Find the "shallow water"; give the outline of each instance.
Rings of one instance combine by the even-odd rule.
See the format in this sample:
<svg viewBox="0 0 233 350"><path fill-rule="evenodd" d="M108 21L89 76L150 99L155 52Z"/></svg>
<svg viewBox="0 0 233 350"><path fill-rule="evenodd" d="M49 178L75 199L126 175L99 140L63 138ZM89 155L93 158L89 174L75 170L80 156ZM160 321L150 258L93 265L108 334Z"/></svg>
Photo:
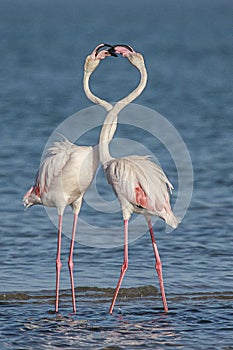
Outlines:
<svg viewBox="0 0 233 350"><path fill-rule="evenodd" d="M146 349L232 349L233 314L232 265L232 185L233 181L232 162L232 57L231 18L232 4L228 1L148 1L144 3L126 0L124 4L86 1L17 2L13 1L1 1L0 22L1 35L0 82L1 133L0 184L1 243L0 254L1 278L0 293L0 349ZM24 194L32 184L46 143L53 132L68 117L92 105L86 98L82 89L83 62L87 54L100 42L127 43L144 54L149 75L148 86L135 103L157 111L171 122L185 142L191 157L194 174L194 188L189 209L177 230L167 233L163 221L156 222L154 228L162 261L165 286L169 309L168 315L163 313L150 238L143 220L136 224L139 234L135 236L134 217L130 225L129 268L123 282L122 293L117 300L113 315L107 315L123 258L121 215L119 209L112 212L98 211L89 205L94 193L88 193L79 218L97 228L91 236L79 225L74 255L77 314L72 315L67 262L70 243L68 233L63 235L60 310L58 315L54 314L55 260L56 250L56 229L43 207L33 207L25 212L20 202ZM111 101L115 101L127 94L137 82L138 76L126 60L110 58L101 64L92 79L93 91ZM123 137L134 141L129 146L118 148L131 154L146 150L159 161L174 185L173 204L177 196L178 184L176 168L170 154L157 138L121 123L116 134L116 145ZM112 208L116 200L99 169L95 183L100 197ZM99 127L92 133L83 134L78 143L95 145L98 141ZM113 244L103 248L104 242L98 237L107 232ZM66 218L71 216L71 211L67 209Z"/></svg>
<svg viewBox="0 0 233 350"><path fill-rule="evenodd" d="M63 291L61 295L62 302L60 314L55 315L52 310L53 296L50 291L44 291L39 294L26 293L1 296L1 304L7 312L7 316L3 316L4 325L2 329L3 336L1 346L8 348L10 336L12 347L25 348L25 344L30 344L29 347L44 349L54 349L58 347L66 349L75 348L86 349L90 348L101 349L130 349L141 348L145 349L182 348L196 349L200 346L206 349L213 349L213 347L224 349L232 349L231 337L232 333L232 305L233 293L190 293L169 296L171 311L165 315L158 306L159 300L154 287L149 286L141 288L127 289L122 289L118 302L119 304L112 317L107 314L107 301L113 292L110 288L106 289L98 288L76 288L79 310L76 316L67 313L70 300L68 296L69 291Z"/></svg>

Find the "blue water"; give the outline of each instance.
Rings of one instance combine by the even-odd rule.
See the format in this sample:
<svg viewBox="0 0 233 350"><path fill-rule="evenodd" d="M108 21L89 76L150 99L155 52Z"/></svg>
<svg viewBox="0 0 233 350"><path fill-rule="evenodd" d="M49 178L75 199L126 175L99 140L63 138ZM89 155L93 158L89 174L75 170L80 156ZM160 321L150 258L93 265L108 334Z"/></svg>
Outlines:
<svg viewBox="0 0 233 350"><path fill-rule="evenodd" d="M233 110L232 103L232 2L223 0L205 1L130 1L118 2L96 1L31 1L1 0L0 5L0 109L1 113L0 146L1 151L0 166L1 215L0 276L0 349L224 349L232 349L233 313L233 295L232 250L233 246L232 193L233 176L232 155ZM130 44L145 57L149 78L145 92L135 102L158 112L171 122L185 143L191 157L194 175L194 186L190 206L178 229L167 234L163 221L156 222L154 228L163 264L163 272L169 310L168 315L163 313L150 238L148 232L133 239L129 247L129 267L113 315L108 315L108 310L120 270L124 249L118 244L103 249L93 238L78 230L74 256L77 314L72 316L67 262L70 240L63 234L60 315L53 314L54 308L56 229L43 207L36 206L25 211L21 204L22 197L32 184L46 143L53 132L66 118L92 105L82 90L83 64L86 56L100 42ZM92 79L93 91L110 101L116 101L127 94L138 82L138 75L126 60L109 58L101 64ZM122 124L116 133L117 138L129 138L147 147L158 160L175 186L174 199L177 195L178 180L175 168L167 151L156 138L144 137ZM94 231L97 238L105 230L114 243L113 226L123 240L122 225L120 211L110 214L96 211L85 201L79 218L94 223L101 228ZM99 169L96 181L99 195L106 200L114 201L114 196ZM99 129L86 136L87 144L97 144ZM138 153L133 144L125 150L130 154ZM130 237L134 233L130 224ZM85 144L85 134L80 141ZM79 243L85 238L85 244Z"/></svg>

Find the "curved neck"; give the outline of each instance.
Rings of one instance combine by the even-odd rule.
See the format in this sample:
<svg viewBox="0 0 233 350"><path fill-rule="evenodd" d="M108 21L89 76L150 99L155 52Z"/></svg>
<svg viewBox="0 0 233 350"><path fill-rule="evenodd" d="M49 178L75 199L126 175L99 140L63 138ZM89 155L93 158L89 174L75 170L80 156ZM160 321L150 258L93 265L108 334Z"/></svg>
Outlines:
<svg viewBox="0 0 233 350"><path fill-rule="evenodd" d="M141 76L139 84L128 96L124 98L117 102L115 106L111 109L107 116L105 120L100 134L99 147L99 152L100 160L103 165L107 162L112 159L109 150L109 144L113 137L115 133L117 127L117 123L118 115L123 108L124 108L134 100L141 94L145 87L147 82L147 72L144 63L142 63L138 66L134 66L139 70Z"/></svg>
<svg viewBox="0 0 233 350"><path fill-rule="evenodd" d="M84 90L86 95L92 102L101 106L108 112L113 108L112 104L111 104L105 100L104 100L93 94L91 90L90 89L89 83L91 75L94 72L92 71L85 71L84 69L84 73L83 84ZM109 132L109 138L110 138L109 142L110 142L114 135L116 130L117 125L115 124L113 124L110 129Z"/></svg>
<svg viewBox="0 0 233 350"><path fill-rule="evenodd" d="M90 89L89 85L89 81L92 73L94 72L92 71L84 71L83 85L86 96L95 104L97 104L103 107L106 111L110 111L112 109L112 105L108 102L94 95Z"/></svg>

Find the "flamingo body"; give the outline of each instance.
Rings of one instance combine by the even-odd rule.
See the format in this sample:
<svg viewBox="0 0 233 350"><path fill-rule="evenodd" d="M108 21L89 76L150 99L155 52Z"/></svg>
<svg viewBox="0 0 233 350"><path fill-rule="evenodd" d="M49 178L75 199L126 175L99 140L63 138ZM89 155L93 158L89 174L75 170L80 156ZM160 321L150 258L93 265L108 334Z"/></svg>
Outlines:
<svg viewBox="0 0 233 350"><path fill-rule="evenodd" d="M64 138L64 141L55 142L48 150L38 172L34 186L30 188L23 198L23 204L27 207L38 204L50 207L56 207L58 212L58 236L56 266L56 294L55 311L58 312L60 273L62 265L60 258L61 248L62 218L66 206L71 205L74 213L74 218L68 263L70 274L71 288L72 294L73 312L76 313L76 308L73 271L73 258L74 242L78 216L81 206L84 193L90 185L95 175L97 169L99 157L97 147L85 146L76 146Z"/></svg>
<svg viewBox="0 0 233 350"><path fill-rule="evenodd" d="M23 199L23 203L27 207L37 204L41 204L50 207L56 207L59 214L63 214L65 207L71 205L75 213L78 213L80 209L80 200L91 183L95 175L98 164L98 147L86 146L77 146L66 139L62 141L56 142L48 149L44 160L41 165L36 178L35 184L26 194Z"/></svg>
<svg viewBox="0 0 233 350"><path fill-rule="evenodd" d="M145 156L130 156L109 160L104 166L105 173L108 181L112 186L121 204L124 220L128 220L133 212L140 214L157 216L165 220L165 222L174 228L178 227L179 220L173 213L170 206L169 195L172 191L173 187L160 166L149 160L149 157Z"/></svg>

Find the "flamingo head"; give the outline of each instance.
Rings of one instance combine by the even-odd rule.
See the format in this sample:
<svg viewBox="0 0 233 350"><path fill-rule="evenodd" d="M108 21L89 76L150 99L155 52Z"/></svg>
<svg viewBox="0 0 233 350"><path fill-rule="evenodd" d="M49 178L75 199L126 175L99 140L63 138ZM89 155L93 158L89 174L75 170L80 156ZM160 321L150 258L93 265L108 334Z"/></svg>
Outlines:
<svg viewBox="0 0 233 350"><path fill-rule="evenodd" d="M117 57L117 56L113 49L113 46L112 46L108 44L101 44L97 46L90 55L88 55L85 62L84 69L87 72L92 72L96 69L99 64L101 60L105 59L105 57L110 56L112 56Z"/></svg>
<svg viewBox="0 0 233 350"><path fill-rule="evenodd" d="M140 65L144 65L144 61L143 56L139 53L135 52L131 46L123 44L118 44L120 45L114 45L111 49L110 47L109 51L113 51L117 54L119 54L127 58L130 62L130 63L136 67L139 67Z"/></svg>
<svg viewBox="0 0 233 350"><path fill-rule="evenodd" d="M120 54L124 57L126 57L130 54L135 53L135 52L132 47L131 47L128 45L122 44L118 44L120 45L115 45L110 48L109 51L112 52L112 51L116 54Z"/></svg>
<svg viewBox="0 0 233 350"><path fill-rule="evenodd" d="M139 53L134 52L132 53L131 53L126 56L130 63L136 67L136 68L140 68L140 67L144 66L144 60L143 56Z"/></svg>

